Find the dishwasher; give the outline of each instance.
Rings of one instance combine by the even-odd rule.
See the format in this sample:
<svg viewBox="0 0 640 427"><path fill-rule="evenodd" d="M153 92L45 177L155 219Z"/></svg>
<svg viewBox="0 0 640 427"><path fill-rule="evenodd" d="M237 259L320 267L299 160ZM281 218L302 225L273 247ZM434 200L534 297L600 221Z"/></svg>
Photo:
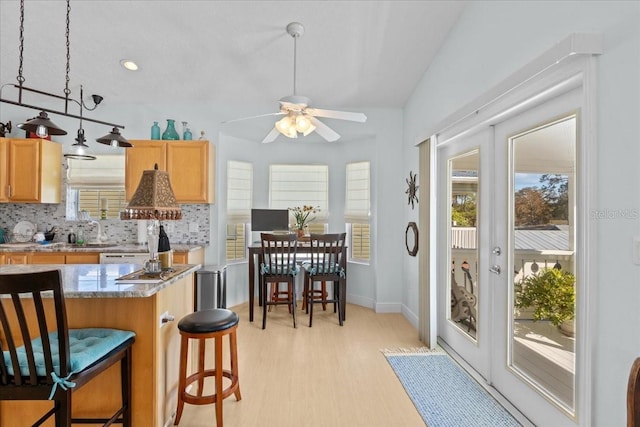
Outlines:
<svg viewBox="0 0 640 427"><path fill-rule="evenodd" d="M149 252L125 253L119 253L113 252L111 253L100 253L100 257L99 260L100 264L138 264L144 266L146 262L149 258Z"/></svg>

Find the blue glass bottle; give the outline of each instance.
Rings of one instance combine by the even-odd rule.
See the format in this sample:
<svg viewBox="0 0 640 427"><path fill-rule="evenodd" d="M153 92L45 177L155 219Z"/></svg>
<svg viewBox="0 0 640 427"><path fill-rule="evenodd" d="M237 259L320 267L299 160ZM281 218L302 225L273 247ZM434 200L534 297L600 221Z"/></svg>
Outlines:
<svg viewBox="0 0 640 427"><path fill-rule="evenodd" d="M160 128L157 121L152 122L154 123L152 127L151 128L151 139L154 140L160 140Z"/></svg>
<svg viewBox="0 0 640 427"><path fill-rule="evenodd" d="M192 134L189 128L186 128L183 135L183 140L192 140Z"/></svg>
<svg viewBox="0 0 640 427"><path fill-rule="evenodd" d="M165 131L163 132L162 136L162 140L178 140L180 139L178 134L175 128L175 120L169 119L167 119L167 127Z"/></svg>

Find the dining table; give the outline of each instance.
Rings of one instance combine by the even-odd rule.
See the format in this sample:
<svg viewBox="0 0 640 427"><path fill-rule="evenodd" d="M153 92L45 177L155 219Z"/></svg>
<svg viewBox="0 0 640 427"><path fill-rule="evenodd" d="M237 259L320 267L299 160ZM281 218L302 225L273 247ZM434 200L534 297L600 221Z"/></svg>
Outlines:
<svg viewBox="0 0 640 427"><path fill-rule="evenodd" d="M253 323L255 300L256 263L260 266L262 250L261 242L257 241L252 243L247 247L249 252L248 263L248 277L249 299L249 321ZM298 241L296 252L298 262L307 258L303 255L311 255L311 245L308 238L304 238ZM347 246L345 246L341 257L345 276L345 291L346 293L347 271ZM258 285L258 305L262 305L264 298L262 287ZM343 319L346 319L346 294L345 298L341 298L342 306ZM297 255L302 255L301 258Z"/></svg>

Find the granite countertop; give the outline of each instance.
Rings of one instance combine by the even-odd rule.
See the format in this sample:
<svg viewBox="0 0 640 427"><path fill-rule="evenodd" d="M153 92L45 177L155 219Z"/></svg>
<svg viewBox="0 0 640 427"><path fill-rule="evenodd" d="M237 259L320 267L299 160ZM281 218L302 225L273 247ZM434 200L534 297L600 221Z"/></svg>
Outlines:
<svg viewBox="0 0 640 427"><path fill-rule="evenodd" d="M141 253L148 252L148 246L145 244L122 244L112 243L88 244L81 246L74 244L69 244L60 242L45 244L31 243L6 243L0 244L0 252L89 252L112 253ZM172 242L171 247L175 252L188 252L204 248L204 245L198 244L173 244Z"/></svg>
<svg viewBox="0 0 640 427"><path fill-rule="evenodd" d="M18 274L59 269L61 273L65 298L132 298L152 296L164 288L195 272L201 268L200 264L194 265L173 265L176 270L184 269L184 270L165 280L155 283L133 283L125 281L116 281L119 277L141 270L142 266L134 264L31 264L27 265L8 265L0 267L0 274Z"/></svg>

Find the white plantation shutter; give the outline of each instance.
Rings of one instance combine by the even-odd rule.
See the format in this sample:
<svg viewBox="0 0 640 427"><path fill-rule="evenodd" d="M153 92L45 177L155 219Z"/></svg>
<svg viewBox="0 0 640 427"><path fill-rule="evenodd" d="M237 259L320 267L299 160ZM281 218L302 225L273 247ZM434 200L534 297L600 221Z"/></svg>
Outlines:
<svg viewBox="0 0 640 427"><path fill-rule="evenodd" d="M250 221L252 202L252 190L253 166L251 163L236 161L228 161L227 166L227 223L231 224L246 223Z"/></svg>
<svg viewBox="0 0 640 427"><path fill-rule="evenodd" d="M320 211L314 214L316 223L326 221L328 217L328 165L270 165L270 209L287 209L305 205L319 207Z"/></svg>
<svg viewBox="0 0 640 427"><path fill-rule="evenodd" d="M346 164L346 191L345 214L345 222L350 223L368 223L370 212L370 162L357 162Z"/></svg>
<svg viewBox="0 0 640 427"><path fill-rule="evenodd" d="M67 185L71 188L75 189L86 188L120 188L124 189L125 177L125 155L97 155L95 160L80 160L68 159L67 180Z"/></svg>

